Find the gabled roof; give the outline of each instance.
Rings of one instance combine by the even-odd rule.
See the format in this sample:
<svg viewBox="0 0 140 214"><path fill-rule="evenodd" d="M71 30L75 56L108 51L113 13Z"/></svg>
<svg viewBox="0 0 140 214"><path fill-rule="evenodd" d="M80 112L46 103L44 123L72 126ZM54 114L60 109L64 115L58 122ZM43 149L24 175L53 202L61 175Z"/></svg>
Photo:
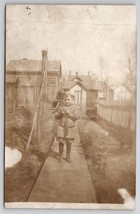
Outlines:
<svg viewBox="0 0 140 214"><path fill-rule="evenodd" d="M70 81L69 80L61 82L61 84L60 88L65 90L69 90L77 84L84 88L86 90L100 90L102 89L102 85L101 82L97 81L87 82L76 80L78 81L72 81L72 80Z"/></svg>
<svg viewBox="0 0 140 214"><path fill-rule="evenodd" d="M131 89L128 84L124 81L121 82L113 87L111 88L114 90L121 86L125 87L126 90L130 93L131 93Z"/></svg>
<svg viewBox="0 0 140 214"><path fill-rule="evenodd" d="M40 60L23 59L21 60L12 60L8 63L6 68L7 72L15 71L32 72L41 72L42 65L42 61ZM61 61L52 60L48 60L47 63L47 71L50 72L54 72L61 73Z"/></svg>
<svg viewBox="0 0 140 214"><path fill-rule="evenodd" d="M82 82L78 80L79 81L65 81L61 82L60 86L60 90L64 89L65 90L69 90L77 84L85 90L88 90L87 86Z"/></svg>
<svg viewBox="0 0 140 214"><path fill-rule="evenodd" d="M68 90L72 88L76 83L77 82L71 81L63 81L63 83L62 81L60 85L61 89L68 89Z"/></svg>
<svg viewBox="0 0 140 214"><path fill-rule="evenodd" d="M79 82L84 85L84 87L88 90L102 90L103 86L102 88L102 83L100 81L96 81L96 78L94 74L94 76L92 75L81 75L77 74L73 75L69 74L71 75L68 75L68 80L66 84L66 85L71 84L73 84L68 82Z"/></svg>

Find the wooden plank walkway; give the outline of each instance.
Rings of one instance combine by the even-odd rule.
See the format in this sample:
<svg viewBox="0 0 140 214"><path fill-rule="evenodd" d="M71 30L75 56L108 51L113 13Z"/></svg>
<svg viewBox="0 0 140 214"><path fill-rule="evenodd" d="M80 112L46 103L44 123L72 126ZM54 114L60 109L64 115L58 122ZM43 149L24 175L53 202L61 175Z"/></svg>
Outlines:
<svg viewBox="0 0 140 214"><path fill-rule="evenodd" d="M69 203L67 202L76 203L96 203L96 198L90 175L88 170L86 161L83 152L80 142L77 137L77 140L73 143L72 148L71 156L73 161L71 165L65 161L65 159L63 163L58 163L57 159L58 157L58 144L55 140L52 146L47 158L43 166L41 171L28 199L28 202L62 202Z"/></svg>

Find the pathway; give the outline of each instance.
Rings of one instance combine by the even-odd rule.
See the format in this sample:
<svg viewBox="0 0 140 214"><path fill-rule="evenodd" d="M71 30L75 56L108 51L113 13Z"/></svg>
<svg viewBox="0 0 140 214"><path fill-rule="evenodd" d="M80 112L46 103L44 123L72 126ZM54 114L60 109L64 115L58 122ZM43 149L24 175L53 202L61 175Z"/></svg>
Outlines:
<svg viewBox="0 0 140 214"><path fill-rule="evenodd" d="M64 159L64 162L59 164L57 160L58 156L58 144L55 140L54 142L46 160L35 184L28 199L28 202L61 202L84 203L96 203L96 198L90 175L88 170L87 165L80 142L79 142L78 138L76 138L76 142L72 144L72 150L71 155L73 162L72 164L67 163Z"/></svg>

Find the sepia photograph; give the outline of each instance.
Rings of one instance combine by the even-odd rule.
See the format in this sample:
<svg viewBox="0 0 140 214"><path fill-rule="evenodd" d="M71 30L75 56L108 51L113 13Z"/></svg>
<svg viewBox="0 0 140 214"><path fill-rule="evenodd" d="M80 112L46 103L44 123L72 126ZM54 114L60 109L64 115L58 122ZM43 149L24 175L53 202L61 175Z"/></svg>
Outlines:
<svg viewBox="0 0 140 214"><path fill-rule="evenodd" d="M137 92L136 57L136 5L74 5L8 4L6 6L5 71L5 152L4 163L5 167L4 178L4 200L5 208L45 208L106 209L135 209L136 191L136 96Z"/></svg>

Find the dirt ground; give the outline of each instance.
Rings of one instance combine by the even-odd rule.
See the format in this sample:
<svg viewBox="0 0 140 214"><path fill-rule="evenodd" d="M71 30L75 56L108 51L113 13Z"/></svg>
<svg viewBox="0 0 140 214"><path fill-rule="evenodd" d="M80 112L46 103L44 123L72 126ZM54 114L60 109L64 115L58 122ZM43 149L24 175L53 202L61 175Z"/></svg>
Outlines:
<svg viewBox="0 0 140 214"><path fill-rule="evenodd" d="M104 135L98 132L99 127L97 126L96 132L94 129L95 123L91 120L84 121L80 121L78 126L82 144L84 152L87 162L92 181L95 191L98 203L123 203L123 199L121 197L118 193L118 188L125 188L129 192L131 196L135 197L135 135L129 131L125 129L114 126L102 120L98 119L99 120L95 122L99 125L107 131L108 131L109 135L105 137Z"/></svg>
<svg viewBox="0 0 140 214"><path fill-rule="evenodd" d="M116 127L102 120L98 119L96 123L90 120L82 120L78 122L78 128L84 153L95 190L98 203L122 203L123 201L118 192L118 188L126 188L130 195L135 196L135 134L125 129ZM18 149L22 154L22 160L13 167L5 170L5 202L23 202L27 201L29 195L40 171L55 136L58 124L56 120L48 119L47 115L43 114L43 120L39 121L39 126L35 128L41 127L40 138L37 139L35 133L32 139L29 152L24 149L27 142L31 128L32 119L28 116L21 125L20 127L17 127L12 117L6 124L6 132L5 145L9 147ZM109 135L105 137L102 133L99 132L100 126L107 131L108 131Z"/></svg>
<svg viewBox="0 0 140 214"><path fill-rule="evenodd" d="M27 200L33 186L41 169L49 151L52 142L55 136L55 133L57 129L57 121L51 118L49 118L44 113L44 120L45 124L39 136L35 133L39 130L36 128L32 138L30 147L29 151L26 151L26 146L31 128L32 122L32 117L27 116L28 118L24 117L19 119L19 116L17 122L13 116L6 122L5 145L6 146L12 149L18 149L22 153L22 157L21 161L11 168L7 168L5 171L5 202L24 202ZM23 111L22 114L23 116Z"/></svg>

